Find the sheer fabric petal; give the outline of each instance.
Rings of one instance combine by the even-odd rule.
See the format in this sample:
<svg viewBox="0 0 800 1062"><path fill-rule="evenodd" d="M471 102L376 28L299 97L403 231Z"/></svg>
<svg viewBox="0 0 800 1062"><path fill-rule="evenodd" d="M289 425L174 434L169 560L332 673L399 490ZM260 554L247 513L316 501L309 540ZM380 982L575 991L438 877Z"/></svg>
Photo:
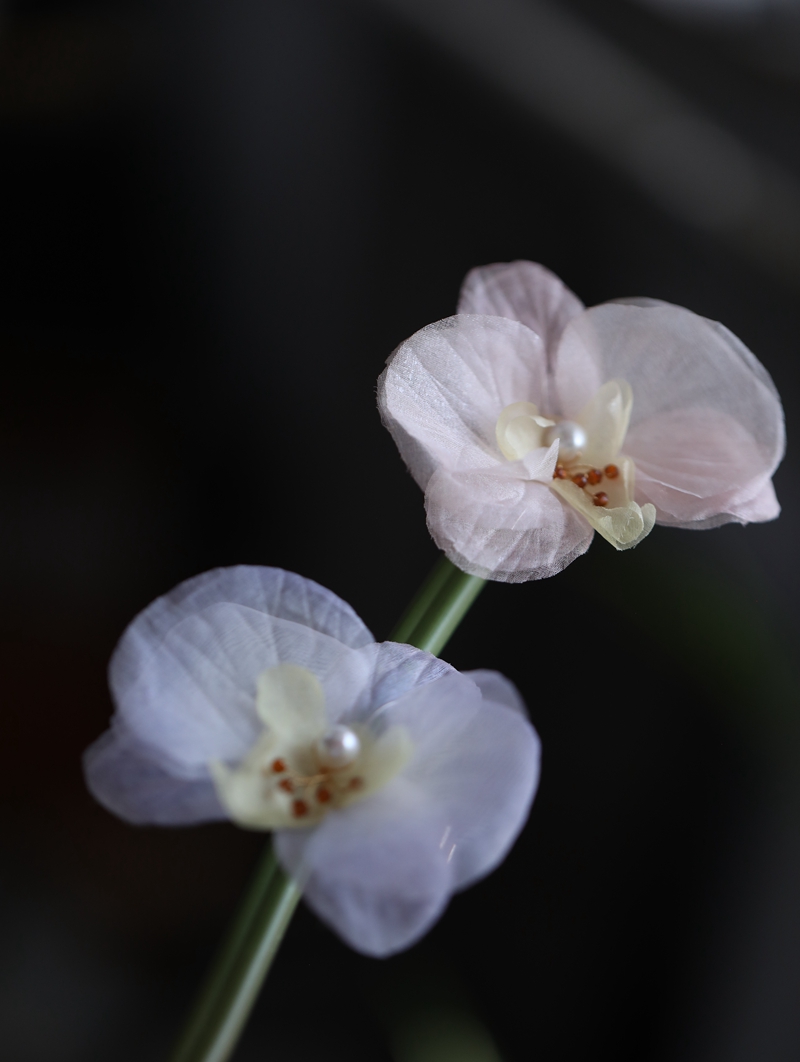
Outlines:
<svg viewBox="0 0 800 1062"><path fill-rule="evenodd" d="M184 581L167 594L156 599L141 612L126 630L115 652L111 667L124 667L128 652L135 652L134 645L140 640L155 642L182 619L214 604L225 603L239 604L280 619L290 620L326 634L355 649L374 641L370 632L350 606L332 592L311 580L281 569L262 566L239 565L211 570Z"/></svg>
<svg viewBox="0 0 800 1062"><path fill-rule="evenodd" d="M540 752L538 737L519 711L485 699L478 687L461 674L454 673L418 690L392 706L392 724L402 726L410 735L415 754L404 772L404 780L418 787L427 808L438 808L449 830L440 845L454 871L454 884L460 888L485 875L503 858L526 819L538 781Z"/></svg>
<svg viewBox="0 0 800 1062"><path fill-rule="evenodd" d="M106 808L129 823L169 826L187 825L227 819L227 815L220 804L210 776L186 778L166 770L153 755L152 750L117 722L86 750L83 759L84 771L90 793Z"/></svg>
<svg viewBox="0 0 800 1062"><path fill-rule="evenodd" d="M486 701L491 701L517 712L524 718L528 719L528 712L524 701L515 684L497 671L485 669L478 669L462 673L477 685Z"/></svg>
<svg viewBox="0 0 800 1062"><path fill-rule="evenodd" d="M328 816L315 830L284 830L275 832L275 851L286 870L304 887L304 897L313 910L353 948L370 956L385 956L406 948L420 938L442 914L453 888L453 874L439 846L445 827L438 809L427 808L418 789L399 778L369 799Z"/></svg>
<svg viewBox="0 0 800 1062"><path fill-rule="evenodd" d="M517 261L509 263L498 263L473 269L467 274L461 289L457 313L498 316L520 321L542 338L546 351L554 351L566 324L583 311L584 306L574 293L553 273L540 264L526 261Z"/></svg>
<svg viewBox="0 0 800 1062"><path fill-rule="evenodd" d="M494 429L502 410L512 402L529 401L542 408L548 387L545 351L540 337L520 323L497 317L460 315L431 324L400 345L387 362L387 366L378 383L378 400L381 416L418 484L424 489L435 467L490 467L500 456Z"/></svg>
<svg viewBox="0 0 800 1062"><path fill-rule="evenodd" d="M557 362L573 347L581 347L597 363L602 379L619 378L629 382L634 396L629 430L638 429L636 440L643 440L648 432L645 424L657 415L680 410L708 410L723 414L735 421L752 441L764 470L773 471L784 452L783 418L780 401L771 379L749 350L724 327L679 307L663 304L644 307L616 303L592 307L567 327L559 347ZM636 459L636 454L626 439L624 450ZM713 444L714 427L708 431Z"/></svg>
<svg viewBox="0 0 800 1062"><path fill-rule="evenodd" d="M518 710L485 700L476 684L453 671L383 708L391 725L404 727L415 751L403 773L372 799L327 817L315 831L281 831L275 836L278 854L285 867L304 884L310 906L356 949L371 955L385 955L407 946L420 937L440 915L452 891L486 874L502 859L527 816L538 779L539 740Z"/></svg>
<svg viewBox="0 0 800 1062"><path fill-rule="evenodd" d="M774 469L773 460L768 460L743 425L727 413L713 408L676 409L658 414L635 426L629 434L625 447L636 463L636 498L655 504L659 523L687 528L714 519L718 523L741 519L747 503L764 489ZM768 510L750 509L750 514L755 517ZM770 519L778 513L774 511L762 518Z"/></svg>
<svg viewBox="0 0 800 1062"><path fill-rule="evenodd" d="M175 769L191 776L204 773L210 760L234 761L240 759L256 739L261 728L256 711L256 682L262 671L281 663L293 663L312 671L324 686L327 714L334 719L357 699L369 678L369 666L363 655L335 639L296 622L279 619L237 604L219 603L184 618L157 642L141 639L137 644L139 667L112 670L112 691L124 724Z"/></svg>
<svg viewBox="0 0 800 1062"><path fill-rule="evenodd" d="M450 473L441 469L431 478L425 498L428 528L437 545L453 563L469 574L511 583L543 578L556 574L588 549L593 536L592 528L575 510L565 504L543 483L477 472Z"/></svg>

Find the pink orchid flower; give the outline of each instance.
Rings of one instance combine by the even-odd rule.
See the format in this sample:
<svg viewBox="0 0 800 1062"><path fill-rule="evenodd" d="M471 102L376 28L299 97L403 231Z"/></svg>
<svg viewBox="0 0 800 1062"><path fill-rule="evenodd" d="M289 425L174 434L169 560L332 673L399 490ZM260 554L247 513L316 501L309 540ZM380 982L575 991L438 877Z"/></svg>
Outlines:
<svg viewBox="0 0 800 1062"><path fill-rule="evenodd" d="M428 526L435 541L453 563L470 574L501 581L520 582L554 575L587 550L595 530L619 550L636 546L656 524L698 529L771 520L780 513L771 478L785 451L781 401L769 374L742 342L723 326L672 304L644 298L618 300L587 309L555 275L538 264L522 261L473 269L464 280L456 316L428 325L397 347L379 381L379 411L415 479L425 493Z"/></svg>

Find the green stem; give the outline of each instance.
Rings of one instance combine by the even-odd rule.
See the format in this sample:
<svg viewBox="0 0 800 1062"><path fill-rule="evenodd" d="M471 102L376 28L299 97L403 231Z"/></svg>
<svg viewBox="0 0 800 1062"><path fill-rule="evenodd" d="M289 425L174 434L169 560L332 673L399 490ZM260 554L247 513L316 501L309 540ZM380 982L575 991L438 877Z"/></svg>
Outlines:
<svg viewBox="0 0 800 1062"><path fill-rule="evenodd" d="M220 949L181 1036L170 1058L170 1062L224 1062L231 1057L301 894L299 887L284 873L268 843L229 932Z"/></svg>
<svg viewBox="0 0 800 1062"><path fill-rule="evenodd" d="M281 869L268 842L230 930L217 955L169 1062L225 1062L231 1057L301 895L301 890ZM391 640L413 645L436 655L440 653L485 584L484 580L464 574L442 556L417 594L393 633Z"/></svg>
<svg viewBox="0 0 800 1062"><path fill-rule="evenodd" d="M412 645L436 655L440 653L485 585L485 580L475 576L468 575L456 567L445 557L441 557L409 606L391 636L391 640Z"/></svg>

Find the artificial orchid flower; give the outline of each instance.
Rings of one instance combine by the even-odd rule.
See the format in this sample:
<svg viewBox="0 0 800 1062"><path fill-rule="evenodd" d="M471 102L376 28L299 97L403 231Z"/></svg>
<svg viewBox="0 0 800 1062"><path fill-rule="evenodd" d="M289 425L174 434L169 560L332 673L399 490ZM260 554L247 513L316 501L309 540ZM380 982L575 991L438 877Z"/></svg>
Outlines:
<svg viewBox="0 0 800 1062"><path fill-rule="evenodd" d="M516 583L556 574L588 549L595 530L619 550L638 545L656 523L688 528L707 528L733 521L741 523L774 519L780 509L770 480L784 452L783 416L779 396L766 370L740 340L721 325L673 305L649 299L626 299L587 309L557 277L538 264L519 261L471 270L462 288L457 315L423 328L395 349L379 382L380 412L414 478L425 492L428 526L435 541L453 563L474 576Z"/></svg>
<svg viewBox="0 0 800 1062"><path fill-rule="evenodd" d="M353 947L367 954L386 955L410 945L439 918L451 894L485 875L502 860L525 821L538 783L539 743L515 687L496 672L461 673L427 653L396 643L377 644L348 604L314 582L277 569L243 566L212 571L189 580L149 605L127 628L111 660L110 683L117 708L110 727L84 754L88 785L99 802L129 822L177 825L228 818L245 827L275 831L276 852L285 869L303 886L310 906Z"/></svg>

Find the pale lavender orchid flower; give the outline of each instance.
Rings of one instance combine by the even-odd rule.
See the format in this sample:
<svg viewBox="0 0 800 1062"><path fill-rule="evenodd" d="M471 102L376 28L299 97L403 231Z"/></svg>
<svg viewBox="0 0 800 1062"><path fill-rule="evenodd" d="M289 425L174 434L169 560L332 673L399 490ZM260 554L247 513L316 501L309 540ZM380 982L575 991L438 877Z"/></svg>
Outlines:
<svg viewBox="0 0 800 1062"><path fill-rule="evenodd" d="M767 372L741 341L721 325L670 304L650 299L624 299L587 309L557 277L540 265L522 261L473 269L463 283L457 315L425 327L396 348L379 382L380 412L414 478L425 493L428 526L434 540L453 563L474 576L516 583L556 574L588 549L595 530L620 550L637 545L657 523L686 528L771 520L780 513L771 478L785 451L782 403Z"/></svg>
<svg viewBox="0 0 800 1062"><path fill-rule="evenodd" d="M230 819L245 827L274 830L275 849L284 868L302 885L311 908L355 949L371 955L386 955L406 947L426 932L442 913L452 893L483 877L503 859L526 820L539 779L539 741L515 687L495 671L461 673L427 653L397 643L378 643L347 603L314 582L274 568L242 566L211 571L183 583L147 607L127 628L111 660L110 681L116 707L110 729L86 751L84 765L90 791L111 811L132 823L175 825Z"/></svg>

